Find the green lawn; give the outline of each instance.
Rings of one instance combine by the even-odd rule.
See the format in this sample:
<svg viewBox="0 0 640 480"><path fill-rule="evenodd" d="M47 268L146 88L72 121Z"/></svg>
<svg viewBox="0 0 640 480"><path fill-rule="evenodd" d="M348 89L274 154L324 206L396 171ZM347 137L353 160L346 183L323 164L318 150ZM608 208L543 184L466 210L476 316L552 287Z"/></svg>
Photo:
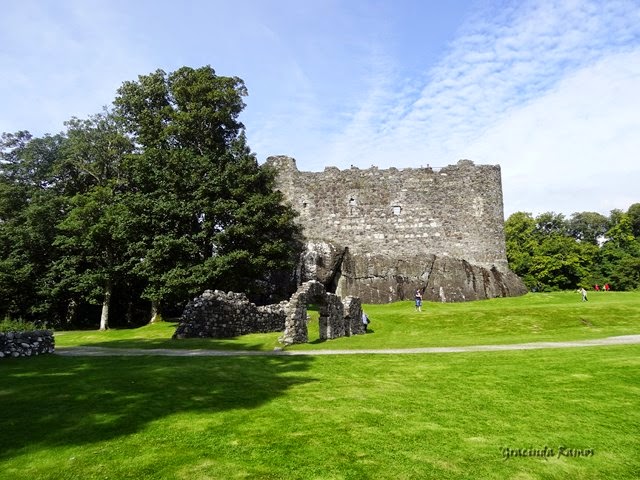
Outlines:
<svg viewBox="0 0 640 480"><path fill-rule="evenodd" d="M566 479L636 479L640 470L637 439L640 432L640 345L573 349L426 355L282 357L116 357L90 358L46 356L0 362L0 390L0 478L5 479L368 479ZM516 457L504 459L504 449L544 449L554 449L554 455L546 458ZM573 449L593 449L593 457L556 457L560 446Z"/></svg>
<svg viewBox="0 0 640 480"><path fill-rule="evenodd" d="M0 360L0 479L346 479L639 479L640 461L637 438L640 434L640 345L500 352L404 355L184 357L63 357L54 355ZM578 295L560 293L460 304L429 304L423 313L415 313L410 303L367 307L375 333L311 345L312 349L341 344L339 348L491 343L580 339L640 332L639 293L590 295L590 303L580 304ZM174 346L268 349L274 336L251 336L225 341L170 341L171 323L132 330L56 333L57 345ZM575 457L558 455L560 447L594 455ZM546 452L546 457L516 456L507 459L505 453Z"/></svg>
<svg viewBox="0 0 640 480"><path fill-rule="evenodd" d="M287 347L294 350L315 349L363 349L427 347L438 346L462 346L480 344L501 344L546 341L579 340L640 333L640 292L591 292L588 302L581 302L579 294L571 292L529 294L515 298L502 298L466 303L425 303L422 312L416 312L412 302L402 302L386 305L366 305L365 309L372 321L369 334L320 342L317 324L317 312L309 312L315 320L310 323L309 344ZM278 346L279 333L246 335L231 340L200 339L170 340L176 325L168 322L130 330L57 332L55 337L57 347L87 345L111 347L162 348L195 348L261 350L272 350Z"/></svg>

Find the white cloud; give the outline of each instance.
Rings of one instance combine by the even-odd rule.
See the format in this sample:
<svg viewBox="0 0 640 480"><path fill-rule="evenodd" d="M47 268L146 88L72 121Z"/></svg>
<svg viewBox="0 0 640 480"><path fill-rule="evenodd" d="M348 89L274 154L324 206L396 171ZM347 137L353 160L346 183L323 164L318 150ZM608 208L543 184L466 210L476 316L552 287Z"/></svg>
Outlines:
<svg viewBox="0 0 640 480"><path fill-rule="evenodd" d="M640 151L640 117L636 112L640 111L640 49L615 55L583 68L559 82L553 90L521 107L512 111L476 141L467 146L464 153L480 163L498 163L502 165L505 202L507 214L520 210L533 212L556 211L568 214L578 211L594 210L607 213L614 208L626 209L630 204L639 201L640 164L634 153Z"/></svg>
<svg viewBox="0 0 640 480"><path fill-rule="evenodd" d="M4 4L0 24L0 132L26 128L37 134L62 130L62 122L74 115L84 117L111 103L120 84L161 67L168 72L182 65L212 65L220 75L238 75L246 81L250 94L242 120L246 123L249 144L263 161L268 154L295 155L302 170L320 170L325 166L444 166L461 158L502 165L506 210L544 211L607 210L633 204L638 174L634 155L638 150L638 52L640 48L640 9L636 0L535 0L477 3L478 9L469 13L460 1L437 7L416 1L383 2L315 2L239 0L233 3L192 0L185 9L163 0L141 2L70 0L53 3L42 0L26 0ZM449 28L458 24L457 35L437 31L442 18Z"/></svg>
<svg viewBox="0 0 640 480"><path fill-rule="evenodd" d="M367 166L442 166L466 157L480 163L502 164L506 214L519 209L564 212L624 208L633 201L638 171L631 159L633 152L638 152L638 76L640 32L640 10L634 2L563 2L524 2L501 11L481 12L468 24L439 63L426 74L421 90L394 93L393 86L400 83L391 70L381 70L349 122L323 148L310 151L304 160L307 165Z"/></svg>

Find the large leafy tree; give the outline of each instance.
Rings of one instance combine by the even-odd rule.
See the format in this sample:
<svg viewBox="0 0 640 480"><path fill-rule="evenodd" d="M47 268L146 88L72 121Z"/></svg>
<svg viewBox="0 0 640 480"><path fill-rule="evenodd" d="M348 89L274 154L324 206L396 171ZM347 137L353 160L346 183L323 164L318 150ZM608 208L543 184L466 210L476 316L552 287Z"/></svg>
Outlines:
<svg viewBox="0 0 640 480"><path fill-rule="evenodd" d="M243 97L248 93L240 78L218 76L210 66L196 69L184 67L168 75L161 70L123 84L114 103L136 147L127 164L129 191L126 201L135 218L136 241L131 245L135 256L141 259L133 270L148 283L143 295L152 302L154 315L162 303L187 298L206 287L241 290L254 295L265 294L264 281L274 272L292 269L298 253L298 229L293 221L293 211L281 204L282 196L273 190L273 173L259 167L255 157L246 145L243 126L238 117L244 107Z"/></svg>
<svg viewBox="0 0 640 480"><path fill-rule="evenodd" d="M521 277L529 288L544 290L571 289L580 286L609 283L615 289L627 290L640 287L640 243L634 234L634 216L637 208L634 203L627 213L620 210L613 210L608 218L595 212L574 213L568 221L562 214L547 212L534 217L530 213L518 212L510 216L505 223L507 256L511 269Z"/></svg>
<svg viewBox="0 0 640 480"><path fill-rule="evenodd" d="M526 285L531 289L536 289L538 285L538 281L533 275L531 268L531 263L535 257L538 244L536 236L536 224L535 220L530 213L520 212L516 212L509 217L505 223L506 251L509 264L512 271L522 278Z"/></svg>
<svg viewBox="0 0 640 480"><path fill-rule="evenodd" d="M568 224L569 234L577 240L587 242L596 245L602 240L609 227L609 219L600 213L594 212L581 212L572 214Z"/></svg>
<svg viewBox="0 0 640 480"><path fill-rule="evenodd" d="M615 215L612 220L612 225L605 235L606 241L602 247L600 252L598 265L601 278L605 278L617 289L628 290L640 287L640 240L634 236L632 215L615 211Z"/></svg>
<svg viewBox="0 0 640 480"><path fill-rule="evenodd" d="M58 256L53 246L55 231L52 227L62 218L62 203L58 193L59 183L55 169L55 164L65 140L64 136L60 135L33 138L26 130L12 134L3 134L0 140L0 315L8 315L25 318L34 318L38 312L55 317L56 313L46 291L45 277L51 263Z"/></svg>
<svg viewBox="0 0 640 480"><path fill-rule="evenodd" d="M101 303L100 330L108 329L110 306L114 288L118 281L124 281L130 262L128 243L133 232L128 228L130 223L129 211L122 200L122 193L127 187L124 182L123 159L133 148L132 142L124 135L118 121L106 110L85 120L73 119L67 123L67 140L58 162L58 169L64 179L63 183L67 200L65 217L58 225L55 243L62 255L53 265L49 276L55 279L53 291L68 291L91 303Z"/></svg>
<svg viewBox="0 0 640 480"><path fill-rule="evenodd" d="M96 186L88 191L74 196L69 203L69 212L57 227L57 234L54 244L62 254L54 264L50 274L56 280L53 289L67 291L76 294L83 300L93 304L101 304L100 331L109 327L109 313L114 289L118 282L126 282L128 261L128 239L131 233L128 228L129 211L119 200L113 189L108 186Z"/></svg>
<svg viewBox="0 0 640 480"><path fill-rule="evenodd" d="M636 238L640 238L640 203L633 203L629 208L627 212L631 225L632 233Z"/></svg>

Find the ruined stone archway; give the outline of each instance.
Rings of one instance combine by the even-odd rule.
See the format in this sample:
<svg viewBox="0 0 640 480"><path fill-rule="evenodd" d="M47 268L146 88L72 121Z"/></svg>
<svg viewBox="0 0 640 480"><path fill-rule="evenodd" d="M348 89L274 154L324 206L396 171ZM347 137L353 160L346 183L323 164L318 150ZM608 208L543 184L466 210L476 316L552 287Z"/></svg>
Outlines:
<svg viewBox="0 0 640 480"><path fill-rule="evenodd" d="M364 333L364 326L361 320L362 316L362 310L360 300L354 297L347 297L343 303L337 295L327 292L322 283L313 280L303 284L290 299L286 308L285 329L281 341L285 345L308 342L307 305L312 304L317 304L319 308L319 332L321 341Z"/></svg>

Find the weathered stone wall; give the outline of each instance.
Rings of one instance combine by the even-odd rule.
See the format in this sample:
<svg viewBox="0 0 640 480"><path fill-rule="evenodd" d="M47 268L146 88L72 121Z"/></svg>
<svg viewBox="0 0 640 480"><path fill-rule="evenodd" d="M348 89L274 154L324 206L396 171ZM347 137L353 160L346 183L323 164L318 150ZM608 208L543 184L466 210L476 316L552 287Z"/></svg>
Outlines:
<svg viewBox="0 0 640 480"><path fill-rule="evenodd" d="M349 296L343 303L337 295L327 292L321 283L315 280L303 283L289 301L278 304L259 307L249 301L244 294L208 290L188 303L184 310L180 322L173 335L174 339L199 337L228 338L251 333L284 332L280 340L285 345L308 342L308 324L307 305L312 304L318 305L320 311L319 326L321 341L351 335L365 333L363 326L356 324L358 318L361 323L362 310L360 300Z"/></svg>
<svg viewBox="0 0 640 480"><path fill-rule="evenodd" d="M500 166L476 165L468 160L460 160L458 164L435 170L430 168L381 170L377 168L340 170L334 167L325 168L324 172L299 172L292 157L278 156L268 158L266 165L275 168L278 173L277 187L300 214L298 220L302 226L307 242L307 249L301 261L299 275L300 280L318 279L330 290L341 296L357 295L366 303L381 303L411 298L416 288L425 289L425 299L459 301L524 294L526 289L520 279L509 270L506 255Z"/></svg>
<svg viewBox="0 0 640 480"><path fill-rule="evenodd" d="M308 342L308 326L307 305L316 304L319 309L319 335L321 341L347 336L365 333L364 327L355 326L355 317L361 320L362 312L360 300L352 297L345 298L344 304L339 296L327 292L323 284L315 280L303 283L290 299L286 308L285 330L280 340L285 345Z"/></svg>
<svg viewBox="0 0 640 480"><path fill-rule="evenodd" d="M350 296L346 298L343 303L344 307L345 331L345 336L357 335L366 333L365 325L362 321L362 308L360 298Z"/></svg>
<svg viewBox="0 0 640 480"><path fill-rule="evenodd" d="M0 358L30 356L44 354L54 352L55 347L54 332L49 330L38 330L26 332L0 332Z"/></svg>
<svg viewBox="0 0 640 480"><path fill-rule="evenodd" d="M398 256L412 256L421 251L462 259L477 265L507 267L503 228L504 221L500 166L496 165L476 165L468 160L462 160L456 165L445 167L436 171L430 168L381 170L377 168L341 170L334 167L325 168L324 172L299 172L293 158L279 156L268 158L267 165L275 166L279 173L278 187L298 212L307 238L347 246L353 254L393 251Z"/></svg>
<svg viewBox="0 0 640 480"><path fill-rule="evenodd" d="M286 302L279 304L258 307L249 301L244 293L237 293L206 290L201 296L195 298L185 307L179 324L172 338L191 338L196 337L229 338L250 333L265 333L282 331L284 327Z"/></svg>

